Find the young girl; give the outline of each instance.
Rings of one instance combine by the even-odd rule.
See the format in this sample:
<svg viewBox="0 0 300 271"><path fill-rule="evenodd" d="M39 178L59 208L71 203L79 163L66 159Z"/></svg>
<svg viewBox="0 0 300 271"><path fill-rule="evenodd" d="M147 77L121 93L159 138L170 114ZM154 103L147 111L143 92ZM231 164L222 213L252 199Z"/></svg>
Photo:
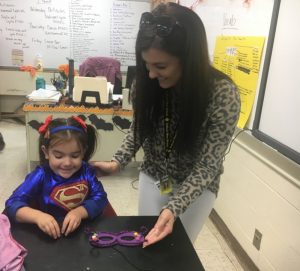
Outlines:
<svg viewBox="0 0 300 271"><path fill-rule="evenodd" d="M28 174L24 182L17 188L6 202L6 207L5 211L9 218L18 222L35 223L41 230L55 239L59 237L63 234L66 236L79 227L82 219L93 218L101 214L108 203L107 195L103 188L102 184L98 181L94 170L89 166L87 162L93 154L97 145L97 135L94 127L86 124L83 120L75 116L66 119L62 118L53 119L50 115L39 129L40 137L39 141L40 151L40 165L32 172ZM59 225L62 222L61 230Z"/></svg>

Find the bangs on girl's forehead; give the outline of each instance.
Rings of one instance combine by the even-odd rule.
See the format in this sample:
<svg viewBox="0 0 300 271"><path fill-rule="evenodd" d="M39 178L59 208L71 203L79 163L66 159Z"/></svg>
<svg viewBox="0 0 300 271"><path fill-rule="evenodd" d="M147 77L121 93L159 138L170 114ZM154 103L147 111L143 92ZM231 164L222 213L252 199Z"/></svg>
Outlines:
<svg viewBox="0 0 300 271"><path fill-rule="evenodd" d="M80 134L77 132L76 132L69 130L62 130L51 135L50 140L50 145L52 146L68 142L72 140L76 141L77 145L81 145Z"/></svg>

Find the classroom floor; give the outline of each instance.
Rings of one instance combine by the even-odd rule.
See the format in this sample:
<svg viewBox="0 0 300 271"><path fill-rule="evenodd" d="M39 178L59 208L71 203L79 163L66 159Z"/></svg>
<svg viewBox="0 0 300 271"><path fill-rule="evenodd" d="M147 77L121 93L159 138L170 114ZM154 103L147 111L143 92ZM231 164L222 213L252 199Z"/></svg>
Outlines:
<svg viewBox="0 0 300 271"><path fill-rule="evenodd" d="M0 132L3 136L6 144L4 150L0 151L0 210L4 209L5 200L9 197L14 188L23 181L27 171L26 164L27 157L26 144L26 136L25 125L18 121L8 119L0 121ZM230 249L227 244L210 219L208 219L197 239L194 246L206 271L240 271L244 270L239 263L233 252ZM125 170L122 174L102 178L101 180L108 194L111 203L118 215L137 215L138 187L138 183L137 179L138 173L136 166L132 165Z"/></svg>

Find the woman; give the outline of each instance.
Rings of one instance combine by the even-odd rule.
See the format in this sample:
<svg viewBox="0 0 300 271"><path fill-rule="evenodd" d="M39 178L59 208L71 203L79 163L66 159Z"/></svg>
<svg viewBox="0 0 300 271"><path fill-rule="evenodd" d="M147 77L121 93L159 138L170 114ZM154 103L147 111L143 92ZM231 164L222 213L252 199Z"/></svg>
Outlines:
<svg viewBox="0 0 300 271"><path fill-rule="evenodd" d="M94 162L98 175L115 173L127 165L140 147L144 149L144 157L139 178L139 215L159 215L158 219L152 230L148 233L144 247L159 241L172 232L174 221L179 216L192 242L194 242L212 208L218 192L224 154L234 132L239 115L240 107L239 93L235 85L227 76L210 66L205 29L201 20L192 10L174 3L160 4L151 13L147 12L142 15L136 43L136 82L133 95L134 120L130 131L126 136L120 148L115 154L111 162Z"/></svg>

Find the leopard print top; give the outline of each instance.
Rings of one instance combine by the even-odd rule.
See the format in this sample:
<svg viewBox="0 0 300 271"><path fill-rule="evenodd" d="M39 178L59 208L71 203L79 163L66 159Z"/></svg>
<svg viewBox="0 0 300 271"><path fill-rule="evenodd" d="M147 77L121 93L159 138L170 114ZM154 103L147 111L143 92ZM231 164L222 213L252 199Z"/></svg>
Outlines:
<svg viewBox="0 0 300 271"><path fill-rule="evenodd" d="M169 176L179 185L179 189L173 194L171 194L167 205L163 207L170 209L176 217L183 213L188 207L193 202L200 196L204 189L208 189L217 195L219 188L220 176L223 171L223 161L224 155L233 135L239 117L240 107L240 100L239 93L235 85L231 82L225 79L215 80L215 90L211 96L207 113L207 118L197 141L196 154L189 154L178 156L174 150L170 153L168 166L165 161L164 123L162 118L154 136L145 140L143 144L144 160L141 166L141 170L152 177L157 180L161 180L167 171ZM134 145L133 134L133 129L132 127L127 135L126 135L120 148L115 154L113 160L119 162L122 168L128 164L140 146Z"/></svg>

